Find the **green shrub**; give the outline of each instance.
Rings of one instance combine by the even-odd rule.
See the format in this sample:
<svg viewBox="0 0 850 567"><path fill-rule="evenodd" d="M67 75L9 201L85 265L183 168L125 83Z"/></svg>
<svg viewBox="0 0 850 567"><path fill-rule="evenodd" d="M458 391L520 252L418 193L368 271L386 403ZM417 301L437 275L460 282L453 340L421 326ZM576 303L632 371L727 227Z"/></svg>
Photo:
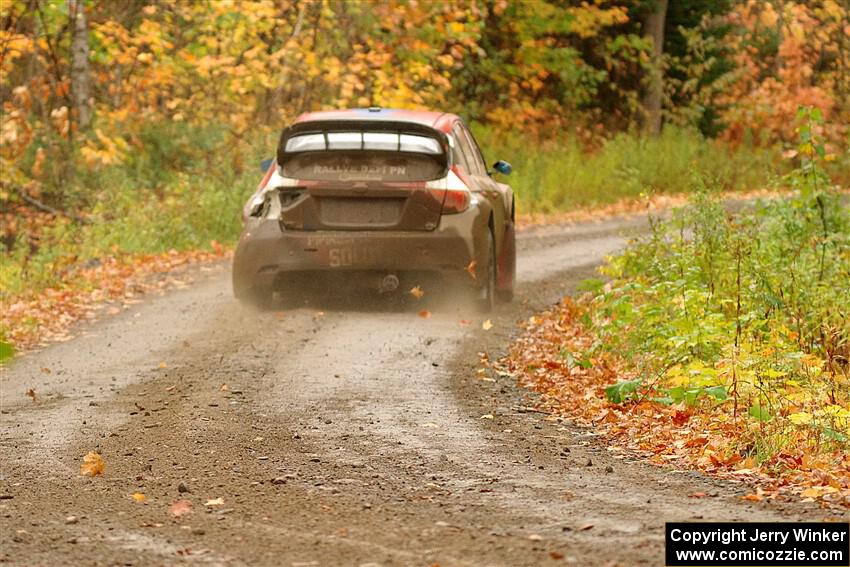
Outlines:
<svg viewBox="0 0 850 567"><path fill-rule="evenodd" d="M522 133L498 134L478 125L475 129L488 160L505 159L513 165L514 173L507 179L517 193L521 209L526 212L550 212L607 203L651 193L690 193L693 189L694 179L698 177L726 191L766 188L780 169L778 151L742 147L734 150L691 131L668 126L658 138L643 138L628 134L620 134L607 141L596 151L586 152L574 138L567 137L538 144L525 139Z"/></svg>

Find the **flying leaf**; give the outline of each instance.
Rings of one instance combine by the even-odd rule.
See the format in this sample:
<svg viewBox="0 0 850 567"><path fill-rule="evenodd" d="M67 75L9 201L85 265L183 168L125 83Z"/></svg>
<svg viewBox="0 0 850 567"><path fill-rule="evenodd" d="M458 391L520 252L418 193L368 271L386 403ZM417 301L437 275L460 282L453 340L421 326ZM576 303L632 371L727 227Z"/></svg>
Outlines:
<svg viewBox="0 0 850 567"><path fill-rule="evenodd" d="M477 280L477 276L476 272L477 262L474 260L467 265L466 270L472 278L473 280Z"/></svg>
<svg viewBox="0 0 850 567"><path fill-rule="evenodd" d="M95 476L103 474L105 467L105 463L103 460L101 455L95 452L88 452L83 458L83 462L80 468L80 474L87 476Z"/></svg>
<svg viewBox="0 0 850 567"><path fill-rule="evenodd" d="M421 288L421 287L417 285L409 290L410 294L417 299L421 299L425 294L425 293Z"/></svg>
<svg viewBox="0 0 850 567"><path fill-rule="evenodd" d="M431 312L427 310L424 309L418 312L418 316L427 319L431 317Z"/></svg>
<svg viewBox="0 0 850 567"><path fill-rule="evenodd" d="M192 503L188 500L182 499L175 502L170 506L169 511L176 519L192 511Z"/></svg>

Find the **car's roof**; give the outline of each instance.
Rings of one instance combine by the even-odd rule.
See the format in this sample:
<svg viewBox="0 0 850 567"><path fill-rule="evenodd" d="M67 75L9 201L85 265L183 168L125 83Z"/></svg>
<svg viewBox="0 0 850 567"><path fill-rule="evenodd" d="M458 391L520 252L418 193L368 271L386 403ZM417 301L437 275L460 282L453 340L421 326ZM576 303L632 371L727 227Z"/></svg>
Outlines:
<svg viewBox="0 0 850 567"><path fill-rule="evenodd" d="M457 118L454 114L432 111L427 111L371 107L369 108L333 110L304 113L295 120L295 124L316 121L379 121L406 122L426 126L440 130L446 131Z"/></svg>

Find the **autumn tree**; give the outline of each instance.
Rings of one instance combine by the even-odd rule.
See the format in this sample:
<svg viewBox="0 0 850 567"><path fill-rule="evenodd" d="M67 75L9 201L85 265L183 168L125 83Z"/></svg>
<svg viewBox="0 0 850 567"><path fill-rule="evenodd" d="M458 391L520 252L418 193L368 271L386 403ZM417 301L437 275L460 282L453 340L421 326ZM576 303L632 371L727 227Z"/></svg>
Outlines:
<svg viewBox="0 0 850 567"><path fill-rule="evenodd" d="M89 65L90 50L89 45L88 28L85 11L85 6L83 0L68 0L67 5L72 31L71 56L71 92L78 125L82 129L86 129L89 125L91 118Z"/></svg>

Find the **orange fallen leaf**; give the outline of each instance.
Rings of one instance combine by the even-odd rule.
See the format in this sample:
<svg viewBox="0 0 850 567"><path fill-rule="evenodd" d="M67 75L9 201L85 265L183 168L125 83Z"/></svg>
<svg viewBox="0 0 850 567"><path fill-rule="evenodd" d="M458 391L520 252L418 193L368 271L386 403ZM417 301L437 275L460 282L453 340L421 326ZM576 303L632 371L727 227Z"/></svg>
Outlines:
<svg viewBox="0 0 850 567"><path fill-rule="evenodd" d="M144 493L136 492L132 494L132 499L136 502L140 503L145 501L146 497Z"/></svg>
<svg viewBox="0 0 850 567"><path fill-rule="evenodd" d="M424 309L418 312L418 316L427 319L431 317L431 312L427 310Z"/></svg>
<svg viewBox="0 0 850 567"><path fill-rule="evenodd" d="M421 287L417 285L409 290L409 293L417 299L421 299L425 294L425 293L421 288Z"/></svg>
<svg viewBox="0 0 850 567"><path fill-rule="evenodd" d="M163 361L164 362L160 362L158 366L161 369L163 369L167 367L167 364Z"/></svg>
<svg viewBox="0 0 850 567"><path fill-rule="evenodd" d="M276 311L275 314L276 319L281 320L283 320L285 316L285 312L281 311Z"/></svg>
<svg viewBox="0 0 850 567"><path fill-rule="evenodd" d="M810 487L802 491L800 495L803 498L818 498L822 492L818 488L814 487Z"/></svg>
<svg viewBox="0 0 850 567"><path fill-rule="evenodd" d="M229 387L227 383L222 383L219 389L221 391L228 391L229 389Z"/></svg>
<svg viewBox="0 0 850 567"><path fill-rule="evenodd" d="M466 268L467 273L471 276L473 280L477 280L476 270L477 264L478 263L474 260L470 262Z"/></svg>
<svg viewBox="0 0 850 567"><path fill-rule="evenodd" d="M37 397L36 393L34 389L31 388L26 391L26 395L31 398L32 402L36 402L37 401Z"/></svg>
<svg viewBox="0 0 850 567"><path fill-rule="evenodd" d="M742 497L744 500L751 501L761 501L763 498L763 496L759 494L753 494L748 494Z"/></svg>
<svg viewBox="0 0 850 567"><path fill-rule="evenodd" d="M695 492L691 494L690 493L689 498L703 498L707 495L706 494L705 492Z"/></svg>
<svg viewBox="0 0 850 567"><path fill-rule="evenodd" d="M471 325L472 321L464 319L462 319L457 322L462 326L467 326Z"/></svg>
<svg viewBox="0 0 850 567"><path fill-rule="evenodd" d="M80 474L87 476L95 476L103 474L105 467L105 463L101 455L95 452L88 452L83 458L83 462L80 468Z"/></svg>
<svg viewBox="0 0 850 567"><path fill-rule="evenodd" d="M170 506L169 510L172 515L177 518L192 511L192 505L190 501L183 499L175 502Z"/></svg>
<svg viewBox="0 0 850 567"><path fill-rule="evenodd" d="M493 326L493 325L490 319L486 320L482 323L482 329L486 331L486 330L490 330Z"/></svg>

